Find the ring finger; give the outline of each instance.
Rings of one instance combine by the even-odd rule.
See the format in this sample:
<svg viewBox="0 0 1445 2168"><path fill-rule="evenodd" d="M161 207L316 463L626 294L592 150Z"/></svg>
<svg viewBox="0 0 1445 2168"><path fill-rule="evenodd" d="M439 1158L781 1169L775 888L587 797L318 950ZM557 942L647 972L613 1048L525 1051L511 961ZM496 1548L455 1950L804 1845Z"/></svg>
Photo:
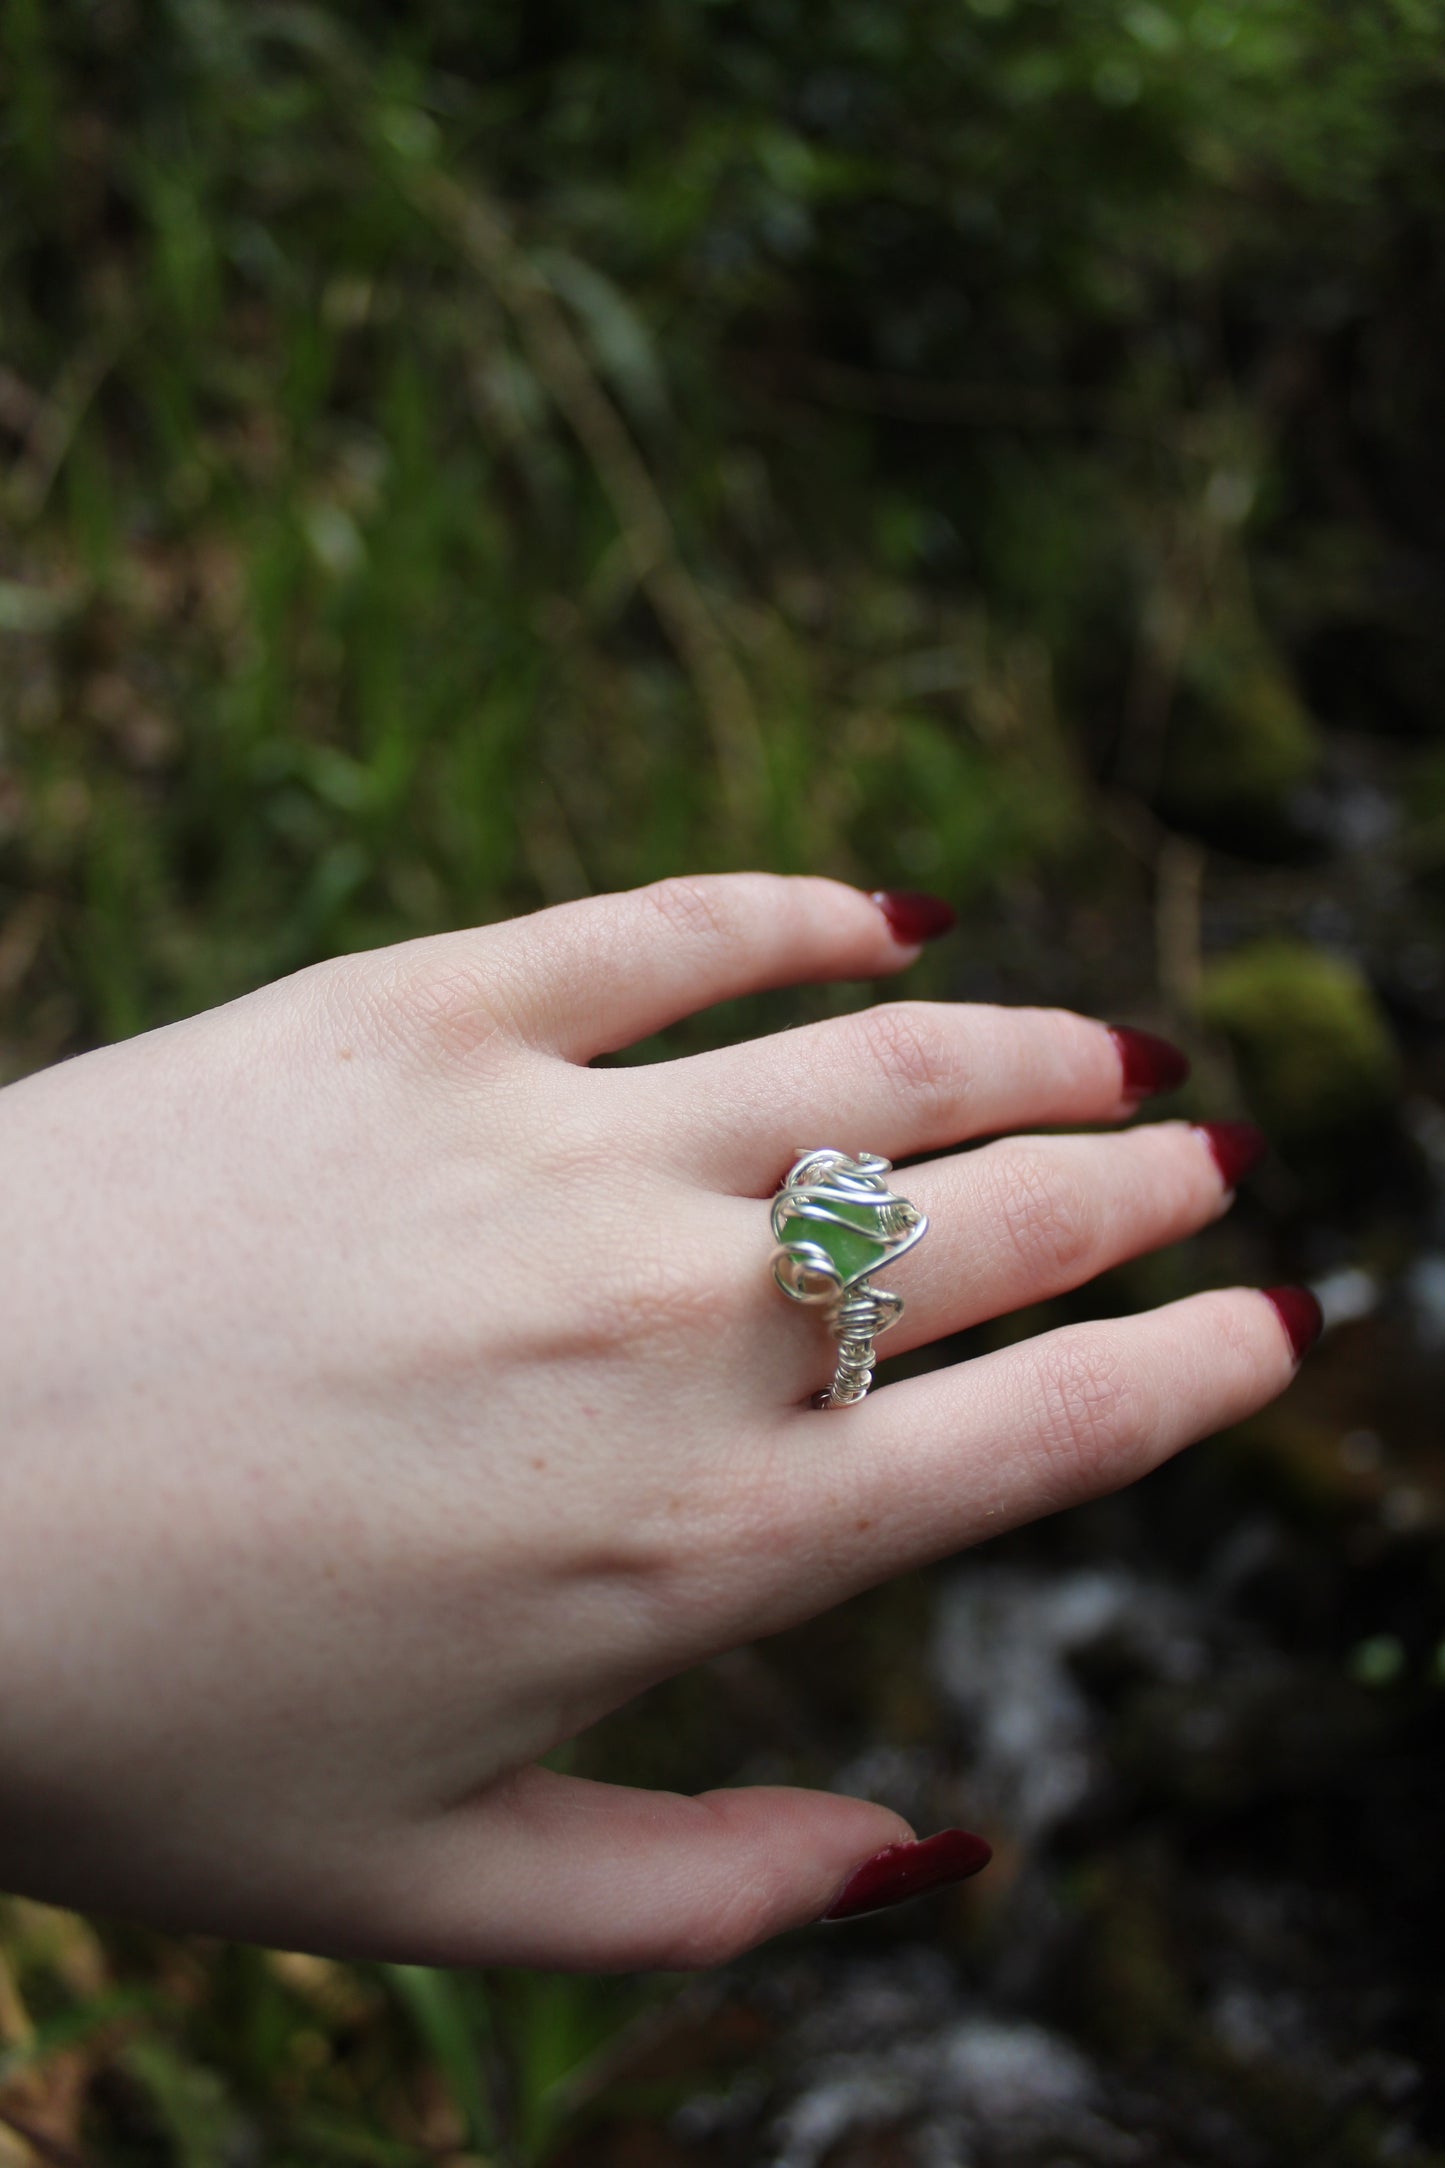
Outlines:
<svg viewBox="0 0 1445 2168"><path fill-rule="evenodd" d="M929 1215L927 1238L894 1266L881 1265L875 1278L904 1297L904 1314L880 1345L881 1355L894 1354L1071 1290L1121 1262L1188 1236L1218 1218L1231 1201L1234 1184L1262 1154L1264 1140L1250 1125L1163 1123L1112 1134L1013 1137L910 1169L891 1184ZM831 1376L833 1349L824 1332L797 1331L798 1320L778 1317L783 1396L798 1399Z"/></svg>

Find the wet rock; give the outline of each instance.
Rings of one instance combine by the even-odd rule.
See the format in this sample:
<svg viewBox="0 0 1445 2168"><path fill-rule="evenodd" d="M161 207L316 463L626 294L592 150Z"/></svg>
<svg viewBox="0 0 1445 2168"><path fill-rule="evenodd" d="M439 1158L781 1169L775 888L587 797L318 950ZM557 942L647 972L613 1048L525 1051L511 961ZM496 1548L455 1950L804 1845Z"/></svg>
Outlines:
<svg viewBox="0 0 1445 2168"><path fill-rule="evenodd" d="M1015 1568L970 1561L940 1591L931 1654L932 1671L943 1699L963 1721L969 1743L971 1783L985 1815L993 1814L1020 1843L1036 1844L1077 1811L1103 1777L1098 1717L1079 1673L1080 1659L1090 1651L1128 1669L1181 1682L1199 1675L1207 1655L1181 1595L1120 1568L1089 1569L1048 1578Z"/></svg>
<svg viewBox="0 0 1445 2168"><path fill-rule="evenodd" d="M1201 1004L1203 1020L1230 1040L1252 1112L1280 1146L1315 1147L1386 1119L1398 1096L1398 1057L1390 1029L1362 971L1348 958L1293 941L1265 941L1209 962L1204 973Z"/></svg>
<svg viewBox="0 0 1445 2168"><path fill-rule="evenodd" d="M1135 2161L1139 2148L1108 2114L1107 2090L1086 2053L1056 2032L1017 2015L969 2005L949 1965L929 1952L908 1951L847 1966L826 2000L805 2009L778 2056L785 2073L760 2156L774 2168L816 2168L838 2160L954 2165L1058 2160L1061 2147L1071 2160L1107 2165ZM875 2152L867 2140L884 2141L888 2150Z"/></svg>
<svg viewBox="0 0 1445 2168"><path fill-rule="evenodd" d="M1237 852L1260 856L1293 856L1312 839L1305 792L1320 766L1321 752L1317 730L1293 682L1274 652L1245 628L1221 628L1196 639L1185 656L1165 738L1158 804L1168 823Z"/></svg>

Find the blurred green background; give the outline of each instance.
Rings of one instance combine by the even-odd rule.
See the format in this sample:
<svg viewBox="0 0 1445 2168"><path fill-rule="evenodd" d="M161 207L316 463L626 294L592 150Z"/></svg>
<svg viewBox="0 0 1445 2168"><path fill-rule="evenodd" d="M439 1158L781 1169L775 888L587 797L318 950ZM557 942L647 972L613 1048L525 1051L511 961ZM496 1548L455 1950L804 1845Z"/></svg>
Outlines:
<svg viewBox="0 0 1445 2168"><path fill-rule="evenodd" d="M315 958L686 869L761 865L940 891L963 923L913 974L930 995L1061 1002L1172 1032L1196 1058L1185 1111L1261 1119L1277 1149L1225 1228L1052 1308L1054 1317L1138 1304L1228 1277L1310 1277L1335 1329L1282 1407L1140 1488L667 1687L582 1746L577 1766L677 1786L794 1776L989 1828L999 1861L954 1901L779 1947L705 1982L443 1976L177 1942L11 1903L0 1914L0 2162L775 2163L783 2167L1445 2161L1445 2024L1438 1965L1445 1719L1445 372L1445 0L669 0L303 5L244 0L0 0L0 1080L221 999ZM670 1034L645 1057L852 1006L867 988L743 1003ZM951 1358L1041 1322L1037 1313L940 1351Z"/></svg>

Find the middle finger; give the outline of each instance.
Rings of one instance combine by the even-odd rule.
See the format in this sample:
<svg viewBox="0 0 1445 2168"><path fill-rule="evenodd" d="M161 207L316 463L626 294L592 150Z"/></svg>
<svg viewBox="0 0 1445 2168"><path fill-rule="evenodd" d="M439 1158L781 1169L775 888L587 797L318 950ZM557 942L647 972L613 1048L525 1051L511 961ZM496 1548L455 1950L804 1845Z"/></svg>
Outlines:
<svg viewBox="0 0 1445 2168"><path fill-rule="evenodd" d="M634 1089L643 1088L654 1130L691 1173L739 1194L766 1195L802 1150L826 1144L881 1153L895 1161L1023 1126L1119 1121L1152 1093L1174 1089L1188 1073L1187 1060L1166 1042L1065 1011L944 1002L899 1001L629 1074Z"/></svg>

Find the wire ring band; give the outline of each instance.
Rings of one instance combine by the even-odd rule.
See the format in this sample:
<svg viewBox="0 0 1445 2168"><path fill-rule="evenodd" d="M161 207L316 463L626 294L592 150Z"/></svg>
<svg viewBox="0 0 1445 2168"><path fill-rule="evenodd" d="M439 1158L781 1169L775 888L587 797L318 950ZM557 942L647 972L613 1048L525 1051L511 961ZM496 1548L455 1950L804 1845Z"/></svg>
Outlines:
<svg viewBox="0 0 1445 2168"><path fill-rule="evenodd" d="M777 1246L772 1259L773 1276L781 1291L795 1301L821 1308L829 1330L839 1343L833 1383L812 1401L820 1409L862 1401L872 1382L876 1338L903 1315L902 1297L871 1284L871 1273L913 1246L927 1230L928 1220L911 1202L890 1192L884 1178L893 1170L889 1159L863 1152L855 1159L833 1148L818 1148L799 1156L771 1201L771 1227Z"/></svg>

